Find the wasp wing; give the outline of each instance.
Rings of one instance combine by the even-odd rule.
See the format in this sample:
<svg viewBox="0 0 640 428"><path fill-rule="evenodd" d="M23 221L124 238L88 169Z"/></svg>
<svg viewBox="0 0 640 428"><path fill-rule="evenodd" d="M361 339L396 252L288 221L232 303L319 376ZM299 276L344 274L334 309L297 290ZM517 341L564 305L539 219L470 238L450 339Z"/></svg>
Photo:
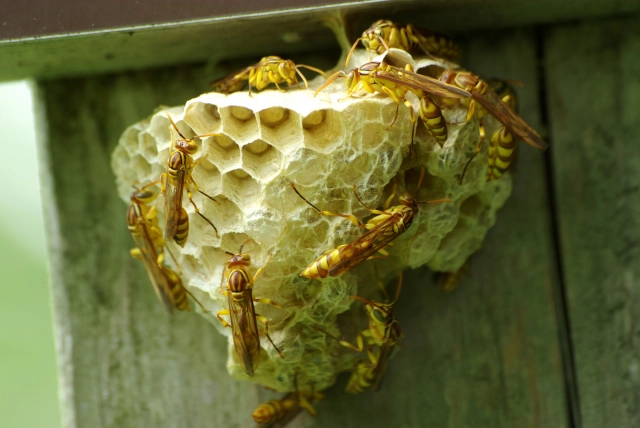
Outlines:
<svg viewBox="0 0 640 428"><path fill-rule="evenodd" d="M157 261L158 251L152 241L148 228L142 224L137 225L137 233L132 234L135 242L141 253L141 257L153 286L155 292L158 298L167 312L172 314L174 305L173 297L170 291L169 279L159 265Z"/></svg>
<svg viewBox="0 0 640 428"><path fill-rule="evenodd" d="M354 241L338 249L338 257L339 261L329 268L329 276L339 276L355 267L383 248L396 238L399 234L391 232L394 225L402 215L398 213L394 213L375 227L369 230Z"/></svg>
<svg viewBox="0 0 640 428"><path fill-rule="evenodd" d="M434 95L449 98L467 98L472 97L470 93L458 87L427 76L422 75L397 67L389 66L390 71L380 71L376 73L376 77L390 81L398 85L424 91Z"/></svg>
<svg viewBox="0 0 640 428"><path fill-rule="evenodd" d="M242 365L245 372L248 376L253 376L256 369L257 369L260 357L260 345L259 334L256 319L251 288L246 288L243 292L243 299L240 301L233 299L231 291L228 292L228 301L233 340L237 355Z"/></svg>
<svg viewBox="0 0 640 428"><path fill-rule="evenodd" d="M165 226L165 240L169 241L173 240L178 230L179 222L182 209L182 202L184 182L184 170L178 170L174 181L167 172L165 183L165 202L164 206Z"/></svg>
<svg viewBox="0 0 640 428"><path fill-rule="evenodd" d="M217 81L210 84L214 91L227 94L241 90L246 83L247 78L245 76L254 68L260 63L247 67L235 73Z"/></svg>
<svg viewBox="0 0 640 428"><path fill-rule="evenodd" d="M393 345L385 343L380 348L377 362L376 366L372 369L372 387L374 391L378 391L380 387L388 366L388 361L390 357L393 350Z"/></svg>
<svg viewBox="0 0 640 428"><path fill-rule="evenodd" d="M540 149L547 149L549 146L536 131L517 114L491 89L487 87L487 91L482 95L475 91L472 91L472 97L478 102L493 116L509 130L515 137L520 139L532 147Z"/></svg>

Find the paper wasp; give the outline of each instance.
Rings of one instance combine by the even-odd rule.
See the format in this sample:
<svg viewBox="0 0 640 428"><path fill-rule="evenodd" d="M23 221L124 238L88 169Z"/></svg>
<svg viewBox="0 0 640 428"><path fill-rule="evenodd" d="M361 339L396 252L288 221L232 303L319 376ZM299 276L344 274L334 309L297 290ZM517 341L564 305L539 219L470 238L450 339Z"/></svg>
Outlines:
<svg viewBox="0 0 640 428"><path fill-rule="evenodd" d="M298 390L297 381L297 376L294 379L294 387L295 391L287 394L280 399L272 400L262 404L252 413L253 420L262 427L275 428L280 428L284 427L296 417L302 410L306 410L312 416L316 416L316 412L311 403L324 399L324 394L313 390L303 392Z"/></svg>
<svg viewBox="0 0 640 428"><path fill-rule="evenodd" d="M355 41L347 57L346 64L348 66L350 58L358 43L361 41L367 50L376 54L381 54L391 48L395 48L410 52L416 47L420 48L427 56L437 59L442 58L450 60L457 60L460 55L458 46L449 38L441 34L427 30L422 30L418 31L413 25L409 24L405 27L399 26L388 20L378 20L371 25L368 29L363 32L362 36Z"/></svg>
<svg viewBox="0 0 640 428"><path fill-rule="evenodd" d="M272 255L262 267L258 269L252 279L246 270L251 264L250 255L242 253L244 243L237 254L227 253L230 257L223 275L227 282L226 290L220 292L228 297L228 305L229 309L218 311L217 316L224 327L231 327L235 349L244 371L249 376L253 376L259 364L261 350L257 320L264 324L264 334L281 357L284 358L268 334L268 320L263 316L256 314L253 302L269 304L282 309L282 306L266 298L258 299L254 298L252 292L253 284L271 259ZM222 315L230 317L230 324L223 319Z"/></svg>
<svg viewBox="0 0 640 428"><path fill-rule="evenodd" d="M143 261L157 296L165 309L170 313L175 309L185 311L191 311L187 295L190 295L203 311L207 312L200 302L185 288L180 277L175 271L164 265L164 253L165 243L159 228L156 208L148 205L157 197L157 193L147 189L151 186L155 185L157 181L134 191L130 196L131 204L127 211L127 224L137 247L130 251L132 257Z"/></svg>
<svg viewBox="0 0 640 428"><path fill-rule="evenodd" d="M311 66L301 64L297 65L291 60L285 60L277 56L268 56L263 58L257 63L251 66L245 68L225 78L210 84L216 92L225 93L230 93L238 91L243 87L247 80L249 88L249 96L253 86L259 91L273 83L279 91L285 92L278 84L287 83L289 87L299 84L296 74L305 82L305 88L308 88L308 83L306 79L299 69L304 68L314 71L326 77L326 75L323 71Z"/></svg>
<svg viewBox="0 0 640 428"><path fill-rule="evenodd" d="M351 243L342 245L326 252L304 269L301 275L310 279L340 276L368 259L383 258L389 256L384 248L411 226L413 220L418 211L418 205L434 203L451 202L451 199L444 199L428 201L416 201L415 196L421 185L424 175L424 168L422 168L416 190L413 195L405 192L399 198L400 205L390 207L391 202L396 196L396 185L385 203L384 210L375 210L368 207L362 202L357 193L355 184L353 190L357 200L375 216L370 218L365 225L353 215L343 214L320 210L301 195L293 183L290 184L299 197L322 215L329 216L338 216L349 220L357 226L367 230L362 235Z"/></svg>
<svg viewBox="0 0 640 428"><path fill-rule="evenodd" d="M402 284L402 273L400 272L394 301L390 303L381 303L365 299L359 296L349 296L353 299L363 302L369 318L369 326L356 337L357 346L336 337L326 332L319 330L339 341L341 345L358 352L363 352L366 340L368 360L359 361L356 366L347 384L346 391L350 393L357 393L372 385L374 391L378 391L387 368L389 358L395 346L402 336L401 326L394 316L392 308L399 296ZM377 353L371 348L377 346Z"/></svg>
<svg viewBox="0 0 640 428"><path fill-rule="evenodd" d="M485 136L482 118L485 114L490 114L503 125L510 134L516 138L520 139L532 147L544 150L549 146L536 131L528 124L504 101L490 88L488 84L477 76L469 72L463 71L445 70L440 77L441 81L455 85L471 93L466 121L470 121L476 111L481 121L480 126L481 139L476 148L476 154L480 152ZM450 104L458 101L442 99L443 103ZM460 182L464 175L472 157L465 167ZM476 108L476 101L480 106Z"/></svg>
<svg viewBox="0 0 640 428"><path fill-rule="evenodd" d="M197 138L219 136L223 134L203 134L187 139L180 131L171 117L167 114L169 121L181 138L172 143L166 171L161 177L161 188L165 201L164 207L165 225L165 239L169 241L174 240L181 246L186 242L189 224L188 215L182 206L183 190L186 190L188 199L193 206L196 213L212 226L218 238L219 237L217 229L209 219L202 214L192 199L191 186L200 193L217 203L215 199L200 190L192 176L192 169L207 156L205 155L194 161L192 157L198 150L198 146L193 140Z"/></svg>
<svg viewBox="0 0 640 428"><path fill-rule="evenodd" d="M396 112L393 120L387 129L391 128L396 121L400 104L404 104L409 108L412 125L417 123L411 102L404 97L409 92L414 93L420 101L419 116L430 134L442 148L448 136L446 123L439 106L430 98L429 94L453 99L467 98L472 95L465 89L413 72L408 64L405 69L392 66L382 62L369 62L346 73L341 70L335 73L316 91L315 96L323 89L338 78L345 77L347 86L347 97L361 89L372 94L376 92L386 94L397 104Z"/></svg>

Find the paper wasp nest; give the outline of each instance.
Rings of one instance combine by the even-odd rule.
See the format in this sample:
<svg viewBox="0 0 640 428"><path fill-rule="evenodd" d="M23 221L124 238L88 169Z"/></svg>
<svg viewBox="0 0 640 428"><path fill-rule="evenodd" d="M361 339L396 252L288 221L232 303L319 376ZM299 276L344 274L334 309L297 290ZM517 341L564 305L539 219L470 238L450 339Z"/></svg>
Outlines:
<svg viewBox="0 0 640 428"><path fill-rule="evenodd" d="M465 124L466 107L442 109L449 125L449 139L441 149L422 124L418 124L414 157L409 156L411 125L407 108L401 104L397 121L388 131L397 106L388 96L378 95L346 98L344 80L338 80L313 98L314 91L325 79L310 81L310 89L268 90L248 96L247 91L230 94L206 93L180 106L163 109L125 130L112 157L119 194L126 203L134 183L144 184L158 179L166 167L172 137L176 138L165 115L169 113L186 137L209 133L221 133L225 136L196 140L201 150L193 158L207 157L194 168L193 177L203 191L217 199L219 205L195 192L194 201L221 232L218 239L210 226L197 215L185 197L184 205L190 215L190 233L184 249L168 243L172 252L177 255L184 283L211 313L203 315L229 339L228 371L238 379L249 379L238 364L228 328L222 328L214 313L227 307L227 298L220 294L222 272L228 257L225 251L236 253L243 242L252 239L243 250L252 257L251 276L274 253L273 259L254 285L254 296L282 303L283 309L257 303L255 311L269 319L271 336L286 358L281 359L266 339L262 338L262 358L252 381L280 391L291 391L294 374L298 372L298 382L322 390L333 383L338 372L352 369L355 360L367 357L343 347L313 327L319 327L353 341L358 330L366 325L362 304L349 298L353 294L384 302L378 290L374 265L381 278L390 283L400 270L426 265L437 271L456 271L481 244L488 230L495 222L495 215L511 192L511 176L507 173L502 179L486 182L486 149L481 152L470 165L462 185L458 184L461 172L479 140L477 119ZM325 251L360 237L362 231L343 218L320 216L294 193L289 183L294 182L303 195L321 209L367 217L369 212L355 199L352 188L355 184L364 203L373 208L381 208L396 182L399 192L415 192L421 166L425 167L425 179L416 196L420 201L450 197L454 202L421 206L412 226L389 247L389 259L367 261L341 277L312 280L298 276L303 269ZM358 52L350 66L367 62L367 55ZM155 201L163 225L163 196ZM486 119L487 136L496 129L496 122Z"/></svg>

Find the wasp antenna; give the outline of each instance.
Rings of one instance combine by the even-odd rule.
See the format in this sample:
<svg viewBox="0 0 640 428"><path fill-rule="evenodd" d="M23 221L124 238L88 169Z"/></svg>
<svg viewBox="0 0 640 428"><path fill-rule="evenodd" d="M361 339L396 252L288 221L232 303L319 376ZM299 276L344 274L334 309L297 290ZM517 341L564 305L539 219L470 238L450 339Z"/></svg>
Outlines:
<svg viewBox="0 0 640 428"><path fill-rule="evenodd" d="M170 122L173 127L177 132L183 140L187 140L186 138L180 131L176 124L168 113L166 113L166 115Z"/></svg>
<svg viewBox="0 0 640 428"><path fill-rule="evenodd" d="M525 87L524 83L518 80L510 79L509 80L505 80L504 82L515 85L519 87L524 88Z"/></svg>
<svg viewBox="0 0 640 428"><path fill-rule="evenodd" d="M297 71L296 72L301 78L304 82L305 84L305 88L308 89L308 83L306 79L299 69L297 65L296 67L293 68ZM299 86L298 87L299 89Z"/></svg>
<svg viewBox="0 0 640 428"><path fill-rule="evenodd" d="M301 198L308 204L317 211L319 212L323 212L311 203L303 196L301 194L297 189L295 186L295 185L292 181L290 184L293 189L300 198Z"/></svg>
<svg viewBox="0 0 640 428"><path fill-rule="evenodd" d="M355 41L350 50L346 59L345 66L348 66L350 59L357 45L362 39L362 36Z"/></svg>
<svg viewBox="0 0 640 428"><path fill-rule="evenodd" d="M441 199L426 201L416 201L417 204L432 204L448 202L453 202L453 200L449 198L445 198Z"/></svg>
<svg viewBox="0 0 640 428"><path fill-rule="evenodd" d="M332 83L338 78L342 77L346 77L346 73L342 70L339 70L328 78L324 84L314 93L314 98L316 97L319 92Z"/></svg>
<svg viewBox="0 0 640 428"><path fill-rule="evenodd" d="M424 167L421 167L421 171L417 186L415 191L413 195L413 197L415 197L422 184L423 179L425 174Z"/></svg>
<svg viewBox="0 0 640 428"><path fill-rule="evenodd" d="M390 49L386 42L382 37L378 35L379 36L377 36L380 42L382 43L386 50L386 52L389 52Z"/></svg>
<svg viewBox="0 0 640 428"><path fill-rule="evenodd" d="M298 64L296 68L303 67L301 68L305 68L311 70L320 74L326 78L326 73L323 71L315 67L310 66L302 64L299 65Z"/></svg>
<svg viewBox="0 0 640 428"><path fill-rule="evenodd" d="M358 300L364 303L374 305L379 305L378 303L364 298L359 296L355 296L355 295L353 296L349 296L351 299Z"/></svg>
<svg viewBox="0 0 640 428"><path fill-rule="evenodd" d="M236 255L228 251L225 251L225 255L226 254L230 256L233 256Z"/></svg>
<svg viewBox="0 0 640 428"><path fill-rule="evenodd" d="M389 303L390 306L395 304L397 302L402 286L403 278L403 274L401 270L400 272L398 272L399 277L398 278L398 283L396 291L396 294L394 299L393 302Z"/></svg>
<svg viewBox="0 0 640 428"><path fill-rule="evenodd" d="M332 338L340 342L340 338L339 340L337 337L323 329L319 327L315 326L313 328L318 331L319 331Z"/></svg>
<svg viewBox="0 0 640 428"><path fill-rule="evenodd" d="M244 246L252 240L253 239L249 238L240 245L239 252L237 253L242 254L242 250Z"/></svg>

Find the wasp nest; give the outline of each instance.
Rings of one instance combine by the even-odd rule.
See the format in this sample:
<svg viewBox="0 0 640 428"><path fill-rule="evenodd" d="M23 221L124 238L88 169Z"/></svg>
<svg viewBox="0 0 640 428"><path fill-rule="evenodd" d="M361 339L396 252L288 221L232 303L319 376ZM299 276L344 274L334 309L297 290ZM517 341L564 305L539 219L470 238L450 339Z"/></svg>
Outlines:
<svg viewBox="0 0 640 428"><path fill-rule="evenodd" d="M195 192L194 199L204 215L216 225L220 238L184 198L190 218L190 235L184 248L168 244L177 257L185 286L211 312L205 315L229 340L228 370L236 379L248 379L279 391L291 391L294 374L298 372L299 382L321 390L331 385L339 371L352 369L355 360L367 357L345 348L313 327L318 327L352 341L367 317L362 305L348 297L355 294L383 302L375 278L390 280L401 270L426 265L437 271L455 271L478 249L511 190L511 175L487 183L487 151L481 152L469 166L462 185L459 177L479 141L477 118L466 124L467 107L459 106L442 109L449 126L449 137L442 149L419 123L412 157L410 151L412 128L407 107L400 104L397 121L391 126L397 106L388 96L368 95L346 98L344 83L340 79L314 97L314 92L323 82L322 77L310 82L309 89L269 90L258 93L237 92L232 94L206 93L178 107L160 109L149 118L126 129L112 157L120 197L128 203L132 184L155 181L165 171L172 139L176 138L165 115L170 114L185 137L218 132L224 136L196 138L200 150L193 158L205 157L192 172L201 190L217 199L218 204ZM399 192L415 192L421 168L425 169L425 178L415 197L420 201L450 197L451 202L421 206L411 227L388 247L389 259L367 261L340 277L310 280L299 276L302 270L326 250L351 242L363 232L345 218L320 216L291 190L292 182L309 201L324 210L355 214L360 220L370 214L354 197L353 184L365 205L380 209L396 184ZM285 356L281 359L269 342L263 339L261 363L253 378L249 378L238 363L229 328L222 328L214 313L227 307L227 298L219 293L228 251L234 253L250 238L243 251L252 257L251 275L273 255L272 260L254 285L254 296L279 302L283 309L257 303L256 312L268 318L271 337ZM357 53L350 65L366 62L367 54ZM497 122L485 120L488 136L496 129ZM432 61L413 62L418 69L433 65ZM155 201L158 211L163 213L163 197Z"/></svg>

